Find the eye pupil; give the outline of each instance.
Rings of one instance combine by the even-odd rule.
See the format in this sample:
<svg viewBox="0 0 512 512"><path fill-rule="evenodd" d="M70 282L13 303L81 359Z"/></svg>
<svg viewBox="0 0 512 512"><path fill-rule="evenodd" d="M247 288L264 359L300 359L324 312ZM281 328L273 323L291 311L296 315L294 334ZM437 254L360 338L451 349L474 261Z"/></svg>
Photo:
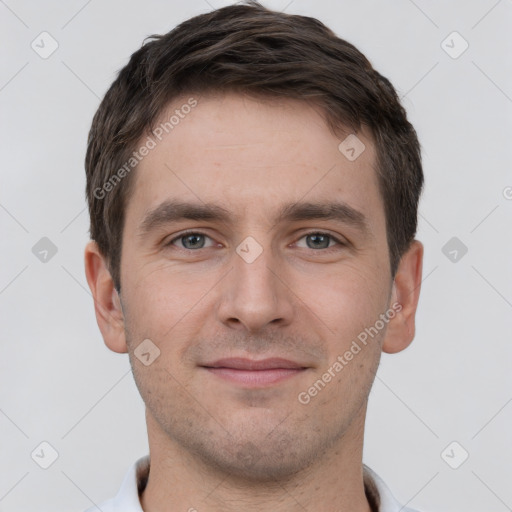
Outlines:
<svg viewBox="0 0 512 512"><path fill-rule="evenodd" d="M308 235L307 239L313 240L312 245L311 245L308 240L307 244L309 248L317 249L318 248L327 248L329 244L329 237L328 235L316 234L311 234L313 235ZM320 244L316 243L320 241Z"/></svg>
<svg viewBox="0 0 512 512"><path fill-rule="evenodd" d="M200 245L200 248L204 245L204 240L203 235L199 234L192 234L182 237L182 239L184 247L189 248L196 248ZM200 243L202 240L202 244ZM198 242L199 239L199 243Z"/></svg>

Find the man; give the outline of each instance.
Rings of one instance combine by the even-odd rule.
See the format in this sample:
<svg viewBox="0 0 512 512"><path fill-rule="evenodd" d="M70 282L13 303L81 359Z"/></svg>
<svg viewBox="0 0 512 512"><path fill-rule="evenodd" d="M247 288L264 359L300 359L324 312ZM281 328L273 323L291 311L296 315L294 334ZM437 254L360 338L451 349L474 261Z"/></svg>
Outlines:
<svg viewBox="0 0 512 512"><path fill-rule="evenodd" d="M382 480L361 462L367 399L383 352L396 353L412 343L421 280L423 247L415 238L418 202L423 183L419 143L393 88L355 47L338 37L316 19L275 12L250 2L230 6L187 20L165 36L155 36L133 55L105 96L93 120L86 159L87 184L92 240L85 250L85 268L102 337L111 351L129 354L135 380L145 404L150 453L129 470L115 499L98 506L103 512L282 511L392 512L402 510Z"/></svg>

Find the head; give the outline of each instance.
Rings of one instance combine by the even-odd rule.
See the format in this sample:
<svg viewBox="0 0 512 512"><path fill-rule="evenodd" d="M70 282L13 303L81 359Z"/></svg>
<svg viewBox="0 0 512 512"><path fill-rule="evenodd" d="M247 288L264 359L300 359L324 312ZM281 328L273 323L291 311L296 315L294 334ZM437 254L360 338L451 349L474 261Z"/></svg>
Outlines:
<svg viewBox="0 0 512 512"><path fill-rule="evenodd" d="M87 186L92 241L86 251L86 274L95 300L98 322L107 346L117 352L128 352L154 433L194 452L221 469L238 468L249 476L279 476L304 467L361 421L382 350L397 353L412 341L421 274L422 246L415 239L418 201L423 183L419 142L393 87L353 45L341 39L316 19L271 11L253 2L222 8L186 21L164 36L154 36L134 53L106 94L94 118L89 136L86 160ZM272 387L253 389L232 385L204 368L219 358L242 356L257 359L278 356L300 363L306 370ZM297 438L314 432L310 443L297 448ZM151 354L148 366L137 356L141 347Z"/></svg>

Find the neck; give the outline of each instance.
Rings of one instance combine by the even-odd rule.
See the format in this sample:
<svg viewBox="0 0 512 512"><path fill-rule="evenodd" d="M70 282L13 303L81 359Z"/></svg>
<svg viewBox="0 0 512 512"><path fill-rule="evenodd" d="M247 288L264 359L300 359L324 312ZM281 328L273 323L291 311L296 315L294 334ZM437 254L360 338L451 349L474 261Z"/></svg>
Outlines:
<svg viewBox="0 0 512 512"><path fill-rule="evenodd" d="M276 512L290 512L300 510L323 510L327 512L372 512L366 496L363 479L362 454L364 425L366 406L361 411L344 433L305 467L293 473L276 478L256 479L227 472L202 459L200 454L192 453L170 438L160 427L157 421L148 413L147 418L150 452L150 472L147 484L141 496L141 504L144 512L172 512L177 510L207 512L233 512L237 511L258 512L262 510L272 510Z"/></svg>

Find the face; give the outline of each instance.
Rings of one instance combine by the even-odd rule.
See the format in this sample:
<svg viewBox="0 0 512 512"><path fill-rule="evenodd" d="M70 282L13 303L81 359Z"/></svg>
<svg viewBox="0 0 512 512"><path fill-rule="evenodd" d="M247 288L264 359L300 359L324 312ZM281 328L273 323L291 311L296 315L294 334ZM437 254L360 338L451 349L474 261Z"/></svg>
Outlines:
<svg viewBox="0 0 512 512"><path fill-rule="evenodd" d="M352 162L338 148L344 137L333 136L319 111L296 100L257 100L232 94L219 97L196 97L197 103L139 164L126 212L121 261L121 300L127 345L137 385L146 404L149 434L164 436L170 444L222 470L261 479L283 477L311 464L319 455L340 441L357 418L361 418L379 361L386 324L381 318L391 306L392 279L390 273L383 201L377 188L374 145L366 132L356 134L366 149ZM248 369L247 364L272 358L286 359L288 363L267 361L259 371ZM378 331L363 344L361 334L371 327ZM145 348L147 366L136 356L139 345ZM167 119L186 99L175 102L163 118Z"/></svg>

